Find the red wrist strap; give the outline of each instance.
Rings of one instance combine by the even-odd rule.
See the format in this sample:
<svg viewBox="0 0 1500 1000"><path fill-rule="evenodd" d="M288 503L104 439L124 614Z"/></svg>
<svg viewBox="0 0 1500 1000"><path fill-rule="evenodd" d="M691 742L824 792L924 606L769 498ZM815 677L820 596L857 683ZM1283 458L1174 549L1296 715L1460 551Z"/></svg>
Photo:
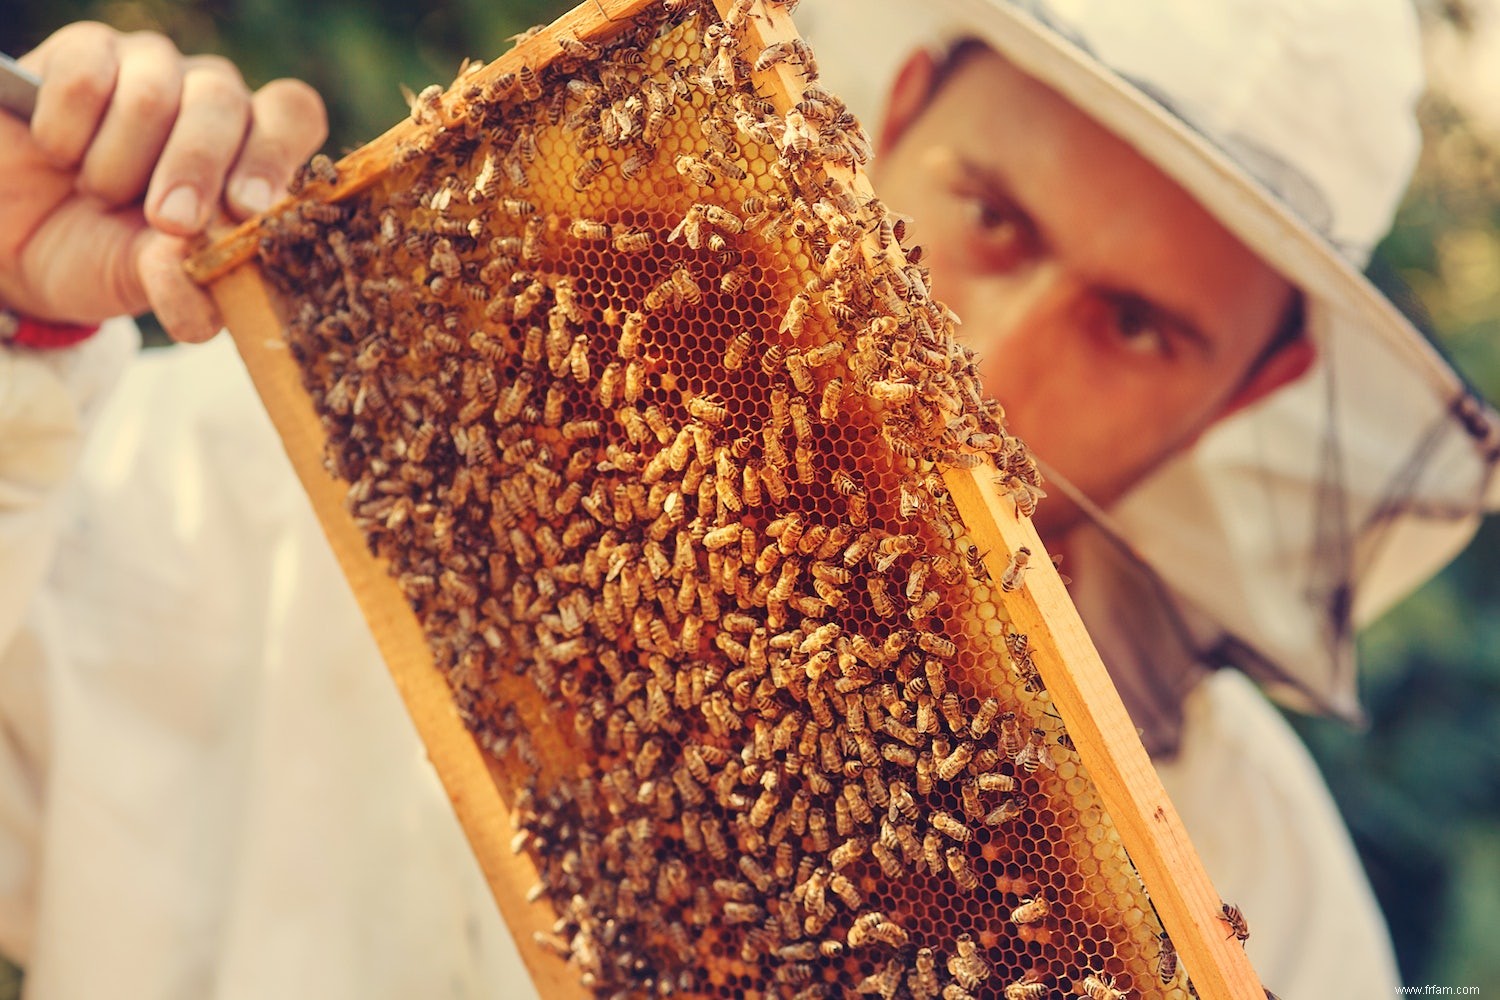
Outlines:
<svg viewBox="0 0 1500 1000"><path fill-rule="evenodd" d="M75 345L87 339L99 330L99 325L82 325L48 321L7 313L0 313L0 341L7 341L18 346L35 349L59 349Z"/></svg>

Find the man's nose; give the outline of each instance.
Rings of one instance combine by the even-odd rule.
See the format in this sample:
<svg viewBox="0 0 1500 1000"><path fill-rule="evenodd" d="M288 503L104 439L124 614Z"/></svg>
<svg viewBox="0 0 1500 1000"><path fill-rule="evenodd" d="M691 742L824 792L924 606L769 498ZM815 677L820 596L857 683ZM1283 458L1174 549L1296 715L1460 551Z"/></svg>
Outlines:
<svg viewBox="0 0 1500 1000"><path fill-rule="evenodd" d="M1043 339L1070 315L1082 288L1082 282L1060 262L1050 257L1040 257L1018 266L1009 273L995 279L985 302L972 304L983 311L983 324L991 330L996 341L1004 346L1021 339L1035 340ZM971 321L981 321L976 315Z"/></svg>

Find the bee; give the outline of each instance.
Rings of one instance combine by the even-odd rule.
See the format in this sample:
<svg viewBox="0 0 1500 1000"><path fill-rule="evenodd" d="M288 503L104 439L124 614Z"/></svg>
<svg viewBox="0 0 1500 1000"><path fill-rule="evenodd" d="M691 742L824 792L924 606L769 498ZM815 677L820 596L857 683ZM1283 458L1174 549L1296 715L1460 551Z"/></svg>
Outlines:
<svg viewBox="0 0 1500 1000"><path fill-rule="evenodd" d="M985 699L969 722L969 730L972 738L979 739L988 733L999 711L999 701L992 696Z"/></svg>
<svg viewBox="0 0 1500 1000"><path fill-rule="evenodd" d="M943 857L947 869L960 888L966 892L973 892L979 887L979 880L973 871L963 850L957 846L950 846L943 851ZM929 831L929 836L935 836L937 831Z"/></svg>
<svg viewBox="0 0 1500 1000"><path fill-rule="evenodd" d="M677 295L680 300L691 305L697 305L701 302L702 292L692 272L682 267L677 267L672 273L671 280Z"/></svg>
<svg viewBox="0 0 1500 1000"><path fill-rule="evenodd" d="M680 307L681 298L675 283L670 277L655 286L648 292L643 301L643 306L646 311L651 312L659 311L670 307L674 311Z"/></svg>
<svg viewBox="0 0 1500 1000"><path fill-rule="evenodd" d="M692 154L684 154L677 157L674 166L678 173L695 184L706 187L714 185L717 179L713 170L707 162Z"/></svg>
<svg viewBox="0 0 1500 1000"><path fill-rule="evenodd" d="M620 164L620 176L627 180L633 180L640 175L642 171L649 167L656 158L656 150L651 148L638 150L627 157L624 162Z"/></svg>
<svg viewBox="0 0 1500 1000"><path fill-rule="evenodd" d="M738 370L742 365L752 346L753 336L751 329L747 328L736 335L730 342L725 351L723 362L726 369L732 371Z"/></svg>
<svg viewBox="0 0 1500 1000"><path fill-rule="evenodd" d="M535 263L540 260L544 243L543 232L545 224L541 216L532 216L526 220L522 241L522 258L529 263Z"/></svg>
<svg viewBox="0 0 1500 1000"><path fill-rule="evenodd" d="M402 85L401 89L410 111L411 122L417 126L428 125L440 119L444 89L441 85L434 84L426 87L418 94L413 94L410 89Z"/></svg>
<svg viewBox="0 0 1500 1000"><path fill-rule="evenodd" d="M760 466L760 477L766 493L770 496L772 503L779 504L785 502L789 494L788 488L779 468L769 460Z"/></svg>
<svg viewBox="0 0 1500 1000"><path fill-rule="evenodd" d="M744 180L748 175L745 169L724 152L716 150L711 150L707 157L709 165L723 175L733 180Z"/></svg>
<svg viewBox="0 0 1500 1000"><path fill-rule="evenodd" d="M610 239L610 228L608 224L602 221L581 218L572 220L569 227L569 233L573 238L583 241L602 242Z"/></svg>
<svg viewBox="0 0 1500 1000"><path fill-rule="evenodd" d="M806 400L799 397L790 401L789 410L790 421L796 438L799 443L806 444L812 435L812 427ZM842 493L846 494L857 491L858 487L846 473L839 472L835 474L834 485ZM848 488L841 488L842 482L847 482Z"/></svg>
<svg viewBox="0 0 1500 1000"><path fill-rule="evenodd" d="M616 391L621 380L622 368L619 362L610 362L602 371L596 387L596 397L602 407L609 408L614 407Z"/></svg>
<svg viewBox="0 0 1500 1000"><path fill-rule="evenodd" d="M617 347L617 353L621 358L629 360L638 355L646 322L646 318L644 314L638 311L630 311L624 318Z"/></svg>
<svg viewBox="0 0 1500 1000"><path fill-rule="evenodd" d="M798 292L791 301L779 327L779 332L788 333L793 337L801 337L812 301L806 293ZM810 375L805 375L805 386L799 381L798 387L800 391L810 391L812 386ZM793 371L794 381L797 373Z"/></svg>
<svg viewBox="0 0 1500 1000"><path fill-rule="evenodd" d="M1239 907L1228 903L1222 903L1220 920L1224 922L1230 931L1230 936L1243 943L1249 939L1250 929L1248 923Z"/></svg>
<svg viewBox="0 0 1500 1000"><path fill-rule="evenodd" d="M636 232L629 230L624 230L615 234L611 244L618 253L643 253L651 249L651 245L656 242L656 238L647 232Z"/></svg>
<svg viewBox="0 0 1500 1000"><path fill-rule="evenodd" d="M1178 955L1168 933L1164 931L1159 935L1160 951L1157 962L1157 971L1160 982L1164 985L1169 984L1176 976L1178 965Z"/></svg>
<svg viewBox="0 0 1500 1000"><path fill-rule="evenodd" d="M463 265L462 261L454 250L452 243L446 238L440 238L435 241L429 260L429 268L452 281L461 275Z"/></svg>
<svg viewBox="0 0 1500 1000"><path fill-rule="evenodd" d="M757 72L763 72L793 57L797 51L792 41L781 41L769 45L762 49L755 61L753 69Z"/></svg>
<svg viewBox="0 0 1500 1000"><path fill-rule="evenodd" d="M806 529L806 524L801 514L793 511L773 521L765 527L766 536L775 539L783 555L790 555L794 553L800 540Z"/></svg>
<svg viewBox="0 0 1500 1000"><path fill-rule="evenodd" d="M633 359L626 364L624 371L624 381L622 393L623 400L628 404L633 404L639 401L645 391L646 367L639 359Z"/></svg>
<svg viewBox="0 0 1500 1000"><path fill-rule="evenodd" d="M1029 482L1017 475L1008 473L994 481L995 485L1005 489L1015 504L1020 517L1032 518L1035 514L1039 499L1045 498L1047 494L1041 487Z"/></svg>
<svg viewBox="0 0 1500 1000"><path fill-rule="evenodd" d="M967 991L977 989L991 974L990 964L979 954L979 948L970 933L962 933L955 939L955 949L946 962L947 969L954 978L956 985Z"/></svg>
<svg viewBox="0 0 1500 1000"><path fill-rule="evenodd" d="M1041 981L1034 968L1027 972L1023 977L1007 985L1004 990L1004 1000L1045 1000L1049 995L1050 991L1046 984Z"/></svg>
<svg viewBox="0 0 1500 1000"><path fill-rule="evenodd" d="M1023 546L1017 549L1010 561L999 582L1002 591L1013 592L1019 589L1023 583L1025 570L1028 564L1031 553L1028 547Z"/></svg>
<svg viewBox="0 0 1500 1000"><path fill-rule="evenodd" d="M941 593L934 589L929 589L923 594L921 599L915 603L909 605L906 611L907 618L914 623L918 622L933 612L941 600Z"/></svg>
<svg viewBox="0 0 1500 1000"><path fill-rule="evenodd" d="M859 890L850 879L838 872L833 872L828 878L828 886L850 910L858 910L865 901ZM879 929L876 935L877 939L890 943L899 937L904 942L904 931L896 925L890 925L885 929Z"/></svg>
<svg viewBox="0 0 1500 1000"><path fill-rule="evenodd" d="M594 157L585 160L575 172L571 180L574 190L581 192L591 185L604 169L606 163L601 159Z"/></svg>
<svg viewBox="0 0 1500 1000"><path fill-rule="evenodd" d="M637 778L643 780L653 773L662 755L662 745L660 740L654 736L644 742L640 747L633 762L634 772Z"/></svg>
<svg viewBox="0 0 1500 1000"><path fill-rule="evenodd" d="M727 295L733 295L738 293L750 275L750 267L745 264L738 264L724 272L720 279L720 291Z"/></svg>
<svg viewBox="0 0 1500 1000"><path fill-rule="evenodd" d="M807 485L816 481L816 471L813 465L811 449L807 445L799 443L794 450L794 462L796 469L798 482Z"/></svg>
<svg viewBox="0 0 1500 1000"><path fill-rule="evenodd" d="M890 535L880 539L876 547L877 556L876 569L877 573L885 573L902 556L912 553L916 549L918 541L916 535Z"/></svg>
<svg viewBox="0 0 1500 1000"><path fill-rule="evenodd" d="M827 814L821 809L809 809L807 820L808 836L812 843L814 850L820 853L825 853L829 851L831 844L828 828Z"/></svg>
<svg viewBox="0 0 1500 1000"><path fill-rule="evenodd" d="M823 389L819 406L819 416L827 422L836 419L840 411L840 407L846 385L841 377L835 377L827 382Z"/></svg>
<svg viewBox="0 0 1500 1000"><path fill-rule="evenodd" d="M1039 923L1048 917L1051 911L1051 904L1047 896L1039 891L1036 895L1022 899L1019 905L1012 909L1009 916L1011 921L1018 925L1027 925Z"/></svg>
<svg viewBox="0 0 1500 1000"><path fill-rule="evenodd" d="M704 242L706 225L704 221L703 206L698 203L690 207L679 222L668 235L668 242L674 242L681 236L690 248L696 250L701 248Z"/></svg>
<svg viewBox="0 0 1500 1000"><path fill-rule="evenodd" d="M588 337L584 334L579 334L573 338L567 356L567 366L574 380L582 384L589 381L591 372L588 356ZM549 419L545 422L550 426L556 426L558 421Z"/></svg>
<svg viewBox="0 0 1500 1000"><path fill-rule="evenodd" d="M1033 728L1029 739L1024 747L1013 757L1013 762L1018 770L1022 770L1029 774L1033 774L1039 769L1056 770L1056 764L1047 745L1045 731L1038 728Z"/></svg>
<svg viewBox="0 0 1500 1000"><path fill-rule="evenodd" d="M971 545L963 553L963 560L969 568L969 575L981 583L989 583L991 573L984 563L984 557L986 553L980 552L980 546Z"/></svg>
<svg viewBox="0 0 1500 1000"><path fill-rule="evenodd" d="M891 960L874 972L864 977L854 988L854 992L860 994L872 994L887 998L895 997L900 987L902 976L902 966L897 960Z"/></svg>
<svg viewBox="0 0 1500 1000"><path fill-rule="evenodd" d="M714 393L694 397L688 400L687 407L689 414L696 419L712 427L721 427L728 417L728 410L727 405L723 397Z"/></svg>
<svg viewBox="0 0 1500 1000"><path fill-rule="evenodd" d="M1000 805L993 809L984 816L982 821L986 826L995 827L1005 826L1019 818L1027 800L1022 796L1017 795L1009 797L1002 801Z"/></svg>
<svg viewBox="0 0 1500 1000"><path fill-rule="evenodd" d="M710 551L716 551L738 542L742 526L738 523L728 525L709 530L705 535L702 541L704 548Z"/></svg>
<svg viewBox="0 0 1500 1000"><path fill-rule="evenodd" d="M850 837L829 853L829 863L835 872L839 871L863 857L868 847L867 841L860 837ZM851 788L855 786L845 786Z"/></svg>
<svg viewBox="0 0 1500 1000"><path fill-rule="evenodd" d="M699 206L703 219L709 224L722 231L735 235L742 233L744 229L744 223L739 217L721 206L710 204L703 204Z"/></svg>
<svg viewBox="0 0 1500 1000"><path fill-rule="evenodd" d="M875 533L866 531L855 538L842 551L841 560L846 567L852 568L860 563L877 545L880 539Z"/></svg>
<svg viewBox="0 0 1500 1000"><path fill-rule="evenodd" d="M972 831L964 824L955 817L943 810L935 810L932 814L930 820L932 827L951 839L961 843L968 843L972 838Z"/></svg>
<svg viewBox="0 0 1500 1000"><path fill-rule="evenodd" d="M587 61L591 61L600 57L601 47L595 43L582 41L570 33L563 32L557 34L555 39L559 48L566 57Z"/></svg>
<svg viewBox="0 0 1500 1000"><path fill-rule="evenodd" d="M536 214L537 209L533 203L527 200L515 198L502 198L499 203L500 208L503 213L513 218L524 219Z"/></svg>
<svg viewBox="0 0 1500 1000"><path fill-rule="evenodd" d="M527 101L534 101L540 98L542 93L540 81L536 73L529 64L523 64L517 72L517 81L523 99Z"/></svg>
<svg viewBox="0 0 1500 1000"><path fill-rule="evenodd" d="M915 383L899 380L877 379L869 382L869 393L872 399L880 403L891 404L900 404L908 402L916 396L918 387Z"/></svg>
<svg viewBox="0 0 1500 1000"><path fill-rule="evenodd" d="M919 648L932 655L944 659L953 659L957 654L957 645L951 640L938 634L929 632L922 632L918 638Z"/></svg>
<svg viewBox="0 0 1500 1000"><path fill-rule="evenodd" d="M865 589L870 595L870 604L874 609L874 613L882 618L890 618L895 615L895 603L889 594L889 584L883 576L870 576L865 582Z"/></svg>
<svg viewBox="0 0 1500 1000"><path fill-rule="evenodd" d="M1080 996L1086 997L1090 1000L1128 1000L1128 994L1124 991L1114 988L1114 978L1106 973L1096 973L1091 971L1084 979L1080 987Z"/></svg>
<svg viewBox="0 0 1500 1000"><path fill-rule="evenodd" d="M722 910L726 924L748 924L759 923L765 916L764 910L756 904L733 901L725 901Z"/></svg>
<svg viewBox="0 0 1500 1000"><path fill-rule="evenodd" d="M856 916L846 937L849 948L856 949L874 943L882 943L894 948L904 947L909 942L909 935L900 925L890 921L882 912L870 911Z"/></svg>
<svg viewBox="0 0 1500 1000"><path fill-rule="evenodd" d="M715 476L715 494L720 506L732 513L741 513L745 507L736 487L738 477L727 455L722 455L719 461L720 467ZM743 545L754 545L754 534L748 531L741 535Z"/></svg>
<svg viewBox="0 0 1500 1000"><path fill-rule="evenodd" d="M950 781L957 777L973 757L975 745L971 743L965 742L958 745L951 753L936 761L936 775L941 780Z"/></svg>

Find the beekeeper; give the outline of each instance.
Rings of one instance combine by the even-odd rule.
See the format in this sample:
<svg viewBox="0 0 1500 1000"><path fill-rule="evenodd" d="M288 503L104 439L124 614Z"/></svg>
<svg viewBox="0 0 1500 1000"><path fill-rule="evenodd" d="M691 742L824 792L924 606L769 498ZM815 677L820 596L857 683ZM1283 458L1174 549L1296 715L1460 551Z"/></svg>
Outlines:
<svg viewBox="0 0 1500 1000"><path fill-rule="evenodd" d="M928 248L937 292L960 312L990 387L1052 472L1038 526L1067 559L1076 597L1217 886L1251 921L1250 953L1266 983L1285 997L1388 995L1398 980L1384 926L1329 794L1296 738L1244 675L1301 708L1355 715L1351 631L1439 567L1467 539L1493 476L1494 418L1355 271L1388 223L1417 151L1412 103L1420 83L1413 15L1400 0L1060 1L815 0L800 11L830 88L849 97L877 137L876 185ZM44 81L32 127L0 120L0 297L17 343L0 350L0 857L0 948L27 967L28 995L40 998L525 996L532 993L341 575L229 343L136 356L133 331L116 323L70 347L95 322L151 304L182 340L212 333L212 310L171 266L219 200L240 214L263 206L322 136L321 108L303 87L276 84L251 97L223 63L180 59L164 40L74 25L26 57Z"/></svg>

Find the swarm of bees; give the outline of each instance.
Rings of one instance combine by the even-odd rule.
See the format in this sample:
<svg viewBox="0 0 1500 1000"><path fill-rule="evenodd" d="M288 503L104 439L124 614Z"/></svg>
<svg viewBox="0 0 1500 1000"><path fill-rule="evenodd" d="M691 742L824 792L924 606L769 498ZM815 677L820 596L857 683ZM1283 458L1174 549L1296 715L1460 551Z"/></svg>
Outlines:
<svg viewBox="0 0 1500 1000"><path fill-rule="evenodd" d="M288 345L326 429L328 469L348 484L347 510L400 583L475 738L512 775L519 849L533 854L558 922L538 943L564 956L599 995L693 993L903 997L1184 996L1176 980L1155 976L1159 923L1118 918L1121 898L1144 898L1123 851L1083 840L1078 826L1108 827L1044 691L1028 639L1008 626L999 594L1023 588L1027 551L991 581L936 468L990 461L1024 510L1043 494L1036 466L980 390L973 356L952 342L952 315L929 296L926 271L904 254L905 229L851 180L870 143L842 103L818 83L816 61L801 40L755 45L760 25L796 2L663 0L608 36L562 36L555 63L496 74L469 67L452 87L412 97L413 130L382 183L339 204L300 203L267 224L261 264L285 295ZM802 90L777 103L771 73L791 74Z"/></svg>

